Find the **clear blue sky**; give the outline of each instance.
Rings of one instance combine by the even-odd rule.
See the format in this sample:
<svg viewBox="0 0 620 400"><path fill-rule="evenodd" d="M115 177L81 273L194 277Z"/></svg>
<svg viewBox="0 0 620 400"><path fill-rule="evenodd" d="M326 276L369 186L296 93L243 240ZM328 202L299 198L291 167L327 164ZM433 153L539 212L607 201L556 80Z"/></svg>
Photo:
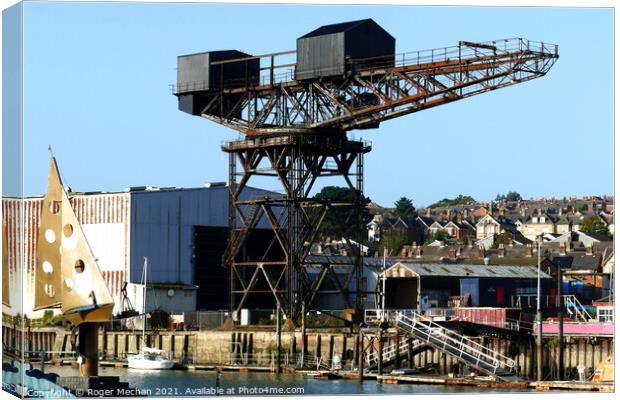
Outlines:
<svg viewBox="0 0 620 400"><path fill-rule="evenodd" d="M613 14L612 9L432 7L396 6L345 6L75 3L26 3L24 7L24 101L25 195L44 193L49 160L47 146L52 144L66 182L75 191L118 191L128 186L146 185L191 187L227 179L227 157L219 149L220 142L238 137L236 133L206 120L177 111L177 98L170 94L168 85L176 81L176 55L203 51L234 48L257 54L295 48L295 39L321 25L371 17L396 38L397 52L455 45L460 40L481 41L514 37L556 43L560 45L560 59L546 77L383 123L380 129L355 133L373 142L373 151L366 156L365 195L387 207L401 196L411 197L417 206L462 193L484 201L513 189L525 197L606 194L613 193Z"/></svg>

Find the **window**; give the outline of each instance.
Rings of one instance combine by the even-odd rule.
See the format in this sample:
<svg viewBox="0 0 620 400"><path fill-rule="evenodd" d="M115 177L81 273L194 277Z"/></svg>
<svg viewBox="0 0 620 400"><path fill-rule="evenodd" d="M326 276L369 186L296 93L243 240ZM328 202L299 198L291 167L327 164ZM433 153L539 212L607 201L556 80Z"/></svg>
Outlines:
<svg viewBox="0 0 620 400"><path fill-rule="evenodd" d="M613 307L599 307L597 310L597 318L599 322L614 322L614 312Z"/></svg>

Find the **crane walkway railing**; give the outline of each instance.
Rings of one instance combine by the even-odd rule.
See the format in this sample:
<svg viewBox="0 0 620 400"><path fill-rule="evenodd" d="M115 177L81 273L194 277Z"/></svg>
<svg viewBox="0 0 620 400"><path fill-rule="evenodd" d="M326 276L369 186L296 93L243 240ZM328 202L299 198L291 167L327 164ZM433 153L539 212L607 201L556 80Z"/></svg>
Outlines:
<svg viewBox="0 0 620 400"><path fill-rule="evenodd" d="M396 328L420 340L437 349L454 357L474 369L502 380L514 380L519 379L515 374L516 362L512 359L501 354L451 330L445 328L431 321L422 321L416 312L397 312L395 318Z"/></svg>

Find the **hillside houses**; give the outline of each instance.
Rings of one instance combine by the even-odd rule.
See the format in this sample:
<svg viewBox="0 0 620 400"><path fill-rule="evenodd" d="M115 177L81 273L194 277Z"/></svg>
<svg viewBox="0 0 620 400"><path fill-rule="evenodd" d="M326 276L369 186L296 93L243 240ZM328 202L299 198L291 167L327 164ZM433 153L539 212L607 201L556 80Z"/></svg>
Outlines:
<svg viewBox="0 0 620 400"><path fill-rule="evenodd" d="M405 243L427 244L441 231L445 232L449 242L467 243L473 241L488 249L493 246L498 235L503 235L513 239L515 245L523 245L538 241L542 235L544 242L554 241L561 242L566 241L566 234L579 232L585 219L591 216L597 216L613 236L614 228L613 197L589 197L584 199L550 199L491 202L420 210L416 218L401 219L389 216L389 210L383 209L384 214L376 214L374 220L368 224L368 241L373 242L380 242L381 232L391 232L398 230L406 235ZM589 235L599 241L609 239L596 234ZM584 236L583 240L590 242L588 238Z"/></svg>

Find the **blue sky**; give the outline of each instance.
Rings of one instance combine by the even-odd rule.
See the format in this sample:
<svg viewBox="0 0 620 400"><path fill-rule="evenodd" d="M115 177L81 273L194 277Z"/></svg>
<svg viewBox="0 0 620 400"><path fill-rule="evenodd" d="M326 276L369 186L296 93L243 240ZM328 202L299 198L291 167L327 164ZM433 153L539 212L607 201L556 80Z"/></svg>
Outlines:
<svg viewBox="0 0 620 400"><path fill-rule="evenodd" d="M383 123L379 129L354 133L373 142L373 151L365 157L365 194L383 206L390 206L401 196L411 197L418 206L463 193L485 201L513 189L525 197L611 194L613 190L613 13L611 9L369 6L250 5L101 3L28 3L24 7L24 191L27 196L45 192L49 158L46 146L52 144L66 183L76 191L119 191L128 186L144 185L194 187L209 181L227 180L227 156L219 150L221 141L237 138L237 133L206 120L180 112L168 86L176 80L176 55L219 49L238 49L255 54L294 49L296 38L321 25L371 17L395 37L398 52L456 45L459 40L480 41L517 37L560 44L560 59L546 77ZM266 189L278 189L276 182L266 185Z"/></svg>

